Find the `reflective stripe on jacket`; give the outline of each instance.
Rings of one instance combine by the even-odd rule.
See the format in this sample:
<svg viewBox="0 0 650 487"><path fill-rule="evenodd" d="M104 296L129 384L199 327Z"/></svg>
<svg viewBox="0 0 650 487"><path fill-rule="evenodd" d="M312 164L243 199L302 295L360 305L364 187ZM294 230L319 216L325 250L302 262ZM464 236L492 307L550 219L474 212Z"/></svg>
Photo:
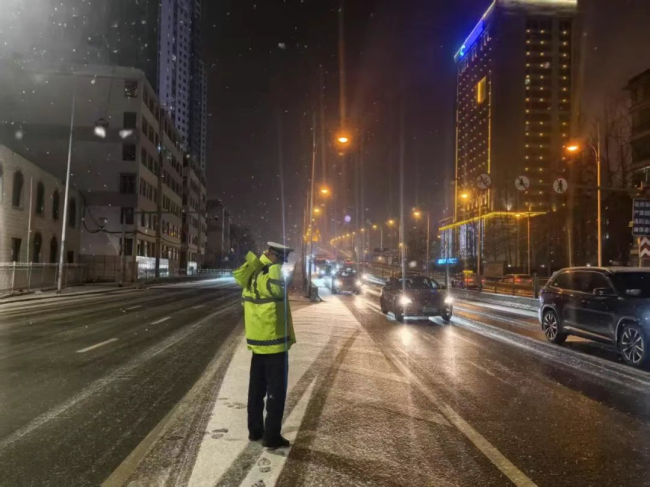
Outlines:
<svg viewBox="0 0 650 487"><path fill-rule="evenodd" d="M282 264L274 264L263 254L258 260L247 257L247 263L238 270L243 282L243 276L248 277L248 281L244 283L237 279L238 283L244 287L242 297L245 315L245 327L248 348L255 353L262 354L280 353L288 350L295 341L291 313L285 291L285 282L281 270ZM249 266L247 270L243 268Z"/></svg>

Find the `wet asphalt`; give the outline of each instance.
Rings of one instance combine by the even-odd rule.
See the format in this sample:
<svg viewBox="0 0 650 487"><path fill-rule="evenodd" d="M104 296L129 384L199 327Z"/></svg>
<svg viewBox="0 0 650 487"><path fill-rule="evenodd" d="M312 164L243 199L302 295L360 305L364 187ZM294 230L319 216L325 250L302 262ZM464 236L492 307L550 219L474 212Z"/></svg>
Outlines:
<svg viewBox="0 0 650 487"><path fill-rule="evenodd" d="M306 374L309 380L288 395L289 411L310 392L294 445L274 482L278 485L473 485L607 486L650 485L650 374L624 367L611 347L571 338L563 348L545 343L535 317L523 311L459 301L451 325L437 319L401 324L379 312L376 289L361 296L324 296L345 308L354 323L343 326L336 320L325 322L333 334ZM163 439L175 447L156 444L157 456L147 469L169 469L167 485L187 485L191 472L195 436L204 436L205 422L214 404L226 366L208 367L216 358L227 364L242 324L237 292L230 283L216 282L48 302L0 306L0 485L99 485L116 470L204 375L207 368L213 372L191 404ZM231 469L232 482L218 485L241 485L251 467L244 460L241 474ZM79 351L107 342L84 353Z"/></svg>
<svg viewBox="0 0 650 487"><path fill-rule="evenodd" d="M165 287L119 293L0 305L0 486L58 486L99 485L106 479L189 390L240 323L241 311L239 292L232 287L232 282L215 280L198 285ZM80 351L101 343L107 343L84 353Z"/></svg>

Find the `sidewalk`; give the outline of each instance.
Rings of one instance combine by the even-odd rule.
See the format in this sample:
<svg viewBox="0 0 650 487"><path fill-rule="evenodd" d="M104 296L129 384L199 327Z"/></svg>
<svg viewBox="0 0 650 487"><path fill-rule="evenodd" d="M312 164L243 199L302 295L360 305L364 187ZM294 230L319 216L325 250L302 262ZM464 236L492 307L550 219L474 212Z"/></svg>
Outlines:
<svg viewBox="0 0 650 487"><path fill-rule="evenodd" d="M248 441L247 420L247 397L250 354L243 340L239 340L212 407L207 410L207 425L189 443L197 446L188 450L188 442L183 443L187 456L180 459L165 458L160 453L174 448L174 435L163 435L150 451L148 467L136 468L127 485L163 485L170 474L169 465L182 464L188 467L187 484L191 486L227 486L320 485L327 486L381 484L420 485L423 474L434 480L440 475L425 465L419 472L409 467L403 456L418 455L445 457L444 442L429 435L447 437L451 425L412 385L410 380L393 366L374 337L370 335L339 298L330 296L318 304L297 304L293 313L297 342L290 352L288 394L282 434L293 443L290 449L265 450L260 443ZM152 467L156 457L165 459L160 466ZM412 434L415 422L419 425L417 439ZM428 435L425 451L421 435ZM181 419L167 419L173 423Z"/></svg>

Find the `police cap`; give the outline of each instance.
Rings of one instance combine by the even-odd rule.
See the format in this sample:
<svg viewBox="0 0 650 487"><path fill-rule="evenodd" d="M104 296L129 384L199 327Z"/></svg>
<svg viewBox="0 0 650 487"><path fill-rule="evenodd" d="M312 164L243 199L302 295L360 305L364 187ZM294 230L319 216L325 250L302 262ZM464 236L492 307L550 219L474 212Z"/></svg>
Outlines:
<svg viewBox="0 0 650 487"><path fill-rule="evenodd" d="M275 254L279 258L283 260L287 258L290 253L294 251L294 249L278 243L274 242L266 242L269 247L269 251Z"/></svg>

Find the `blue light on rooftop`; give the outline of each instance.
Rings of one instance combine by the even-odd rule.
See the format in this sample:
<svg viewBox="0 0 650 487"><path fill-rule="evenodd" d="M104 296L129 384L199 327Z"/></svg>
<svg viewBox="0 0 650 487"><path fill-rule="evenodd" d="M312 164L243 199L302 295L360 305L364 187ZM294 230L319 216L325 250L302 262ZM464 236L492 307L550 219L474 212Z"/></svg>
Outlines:
<svg viewBox="0 0 650 487"><path fill-rule="evenodd" d="M481 19L471 32L467 38L454 57L456 61L457 60L462 59L468 51L480 37L485 30L486 26L486 19L490 14L494 8L496 1L495 0L488 9L483 15Z"/></svg>

